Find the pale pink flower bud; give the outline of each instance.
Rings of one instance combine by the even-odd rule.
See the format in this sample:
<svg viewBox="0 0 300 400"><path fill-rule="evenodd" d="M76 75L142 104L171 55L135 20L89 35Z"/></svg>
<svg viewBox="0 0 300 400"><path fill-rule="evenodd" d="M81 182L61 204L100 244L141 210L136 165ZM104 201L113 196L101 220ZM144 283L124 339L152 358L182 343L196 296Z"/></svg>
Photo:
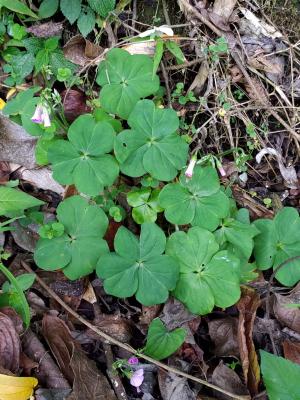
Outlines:
<svg viewBox="0 0 300 400"><path fill-rule="evenodd" d="M187 168L185 172L185 176L190 179L193 175L193 171L197 161L197 158L196 157L192 157Z"/></svg>
<svg viewBox="0 0 300 400"><path fill-rule="evenodd" d="M135 371L131 377L130 382L131 385L137 388L137 392L140 392L140 387L143 382L144 378L144 371L143 369L139 369Z"/></svg>
<svg viewBox="0 0 300 400"><path fill-rule="evenodd" d="M218 169L221 176L224 177L226 176L226 172L223 167L222 165L217 167L219 168Z"/></svg>
<svg viewBox="0 0 300 400"><path fill-rule="evenodd" d="M43 122L43 106L39 104L40 105L37 105L34 113L31 119L31 121L38 124L42 124Z"/></svg>
<svg viewBox="0 0 300 400"><path fill-rule="evenodd" d="M42 113L44 127L50 127L51 125L50 117L48 111L46 107L43 107L43 115Z"/></svg>

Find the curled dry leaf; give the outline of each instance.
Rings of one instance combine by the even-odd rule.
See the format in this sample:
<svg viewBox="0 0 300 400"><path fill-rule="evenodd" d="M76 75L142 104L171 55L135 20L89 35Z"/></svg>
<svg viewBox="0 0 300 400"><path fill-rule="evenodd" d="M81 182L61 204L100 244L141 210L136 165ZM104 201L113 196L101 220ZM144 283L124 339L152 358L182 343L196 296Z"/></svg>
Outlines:
<svg viewBox="0 0 300 400"><path fill-rule="evenodd" d="M115 395L110 386L106 378L96 367L95 363L87 358L78 343L74 341L68 328L64 322L57 317L49 315L45 315L42 322L42 331L44 336L62 371L69 381L73 386L73 391L68 400L88 399L91 400L116 400Z"/></svg>
<svg viewBox="0 0 300 400"><path fill-rule="evenodd" d="M239 348L237 340L238 324L238 320L235 318L229 316L224 318L212 320L208 322L209 330L209 334L215 346L214 351L215 356L239 356Z"/></svg>
<svg viewBox="0 0 300 400"><path fill-rule="evenodd" d="M38 379L41 385L52 388L63 389L69 389L70 385L61 372L52 358L48 351L40 341L36 335L29 329L25 333L23 337L22 343L24 352L28 356L33 360L38 363L38 367L35 371L35 375Z"/></svg>
<svg viewBox="0 0 300 400"><path fill-rule="evenodd" d="M13 309L5 308L1 309L0 316L0 365L4 368L13 372L17 372L19 368L20 356L20 343L19 334L21 333L18 327L19 322L17 322L19 318L15 311ZM10 314L12 317L11 319Z"/></svg>
<svg viewBox="0 0 300 400"><path fill-rule="evenodd" d="M91 42L80 35L76 35L71 38L65 45L63 49L64 54L67 59L77 65L84 66L97 57L103 52L103 48Z"/></svg>
<svg viewBox="0 0 300 400"><path fill-rule="evenodd" d="M77 117L83 114L90 113L91 109L86 103L87 98L85 94L78 90L70 89L62 92L61 95L63 102L64 109L64 113L66 118L69 122L73 122Z"/></svg>
<svg viewBox="0 0 300 400"><path fill-rule="evenodd" d="M289 359L289 360L300 365L300 342L293 342L286 340L283 343L284 358Z"/></svg>
<svg viewBox="0 0 300 400"><path fill-rule="evenodd" d="M281 324L281 325L286 326L296 332L300 334L300 311L299 307L293 307L292 304L300 304L300 282L287 297L276 293L272 296L273 304L273 310L274 314L277 319Z"/></svg>
<svg viewBox="0 0 300 400"><path fill-rule="evenodd" d="M213 9L213 13L214 13L220 16L225 20L223 21L228 21L232 13L237 2L237 0L215 0L214 2Z"/></svg>
<svg viewBox="0 0 300 400"><path fill-rule="evenodd" d="M52 191L62 196L64 192L64 188L53 179L52 175L52 171L46 167L42 168L28 169L24 167L18 169L16 173L15 172L16 179L20 179L24 180L28 182L39 189L48 190Z"/></svg>
<svg viewBox="0 0 300 400"><path fill-rule="evenodd" d="M260 304L260 297L254 289L247 288L243 288L242 292L242 296L237 305L239 312L238 341L240 352L240 357L246 384L251 394L254 395L258 393L258 387L260 380L260 369L256 352L252 337L253 335L253 327L257 309Z"/></svg>
<svg viewBox="0 0 300 400"><path fill-rule="evenodd" d="M238 375L235 371L224 364L222 360L213 372L211 380L212 380L212 383L237 395L244 395L246 400L247 398L250 400L250 397L245 397L249 394L246 387L242 382ZM215 396L219 399L228 400L232 398L224 394L218 392L214 392Z"/></svg>

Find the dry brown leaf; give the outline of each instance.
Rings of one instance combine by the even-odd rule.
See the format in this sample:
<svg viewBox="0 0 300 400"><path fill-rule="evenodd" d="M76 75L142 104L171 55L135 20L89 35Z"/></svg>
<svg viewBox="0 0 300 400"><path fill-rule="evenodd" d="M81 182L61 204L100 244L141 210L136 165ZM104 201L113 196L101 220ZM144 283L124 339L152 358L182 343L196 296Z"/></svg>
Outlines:
<svg viewBox="0 0 300 400"><path fill-rule="evenodd" d="M132 330L131 326L130 321L123 318L119 315L113 315L103 314L98 316L94 319L93 324L106 333L118 340L124 343L131 341L132 336L131 332ZM91 337L97 340L100 337L91 330L87 329L87 334Z"/></svg>
<svg viewBox="0 0 300 400"><path fill-rule="evenodd" d="M237 0L215 0L214 2L213 9L213 13L214 13L220 16L225 20L223 21L228 21L232 13L237 2Z"/></svg>
<svg viewBox="0 0 300 400"><path fill-rule="evenodd" d="M292 342L287 340L283 342L283 345L284 357L289 360L300 365L300 342Z"/></svg>
<svg viewBox="0 0 300 400"><path fill-rule="evenodd" d="M45 37L60 36L62 32L63 28L63 23L59 22L57 23L50 21L49 22L45 22L47 23L33 25L26 29L27 31L37 37Z"/></svg>
<svg viewBox="0 0 300 400"><path fill-rule="evenodd" d="M11 172L10 165L9 163L4 161L0 161L0 184L4 184L8 182L9 181L9 177Z"/></svg>
<svg viewBox="0 0 300 400"><path fill-rule="evenodd" d="M224 318L208 321L209 330L209 334L215 346L214 350L214 354L218 356L239 356L239 348L237 340L238 324L238 320L235 318L229 316Z"/></svg>
<svg viewBox="0 0 300 400"><path fill-rule="evenodd" d="M206 82L209 75L209 73L210 69L207 61L203 61L196 76L190 86L187 92L192 91L196 94L199 94L203 88L205 83Z"/></svg>
<svg viewBox="0 0 300 400"><path fill-rule="evenodd" d="M235 371L224 364L223 361L220 361L219 365L214 369L211 380L213 384L219 387L237 395L243 395L247 396L249 394L245 386L238 375ZM233 398L219 392L214 391L214 395L219 399L229 400ZM249 399L250 400L250 396Z"/></svg>
<svg viewBox="0 0 300 400"><path fill-rule="evenodd" d="M64 113L66 118L69 122L73 122L77 117L83 114L90 113L91 109L86 103L87 98L85 94L78 90L70 89L62 92L61 95L63 101Z"/></svg>
<svg viewBox="0 0 300 400"><path fill-rule="evenodd" d="M23 350L27 356L33 360L38 363L38 367L35 371L35 375L38 379L40 384L47 387L54 388L67 389L71 387L59 369L49 353L45 348L36 335L29 329L24 334L22 342L23 346Z"/></svg>
<svg viewBox="0 0 300 400"><path fill-rule="evenodd" d="M300 304L300 282L287 297L276 293L272 298L273 302L273 310L274 314L277 319L282 325L287 327L300 334L300 309L294 307L292 308L288 306L291 304Z"/></svg>
<svg viewBox="0 0 300 400"><path fill-rule="evenodd" d="M15 317L18 317L14 310L5 308L0 310L0 365L4 368L13 372L17 372L19 368L20 356L20 344L19 333L16 329L16 324L12 318L10 318L9 314L13 315L14 313Z"/></svg>
<svg viewBox="0 0 300 400"><path fill-rule="evenodd" d="M49 168L45 167L44 168L28 169L24 167L23 168L19 168L15 174L16 179L20 179L24 180L28 182L39 189L48 190L52 191L63 196L64 190L63 186L58 183L53 179L52 172Z"/></svg>
<svg viewBox="0 0 300 400"><path fill-rule="evenodd" d="M253 88L252 86L245 82L245 88L250 98L253 100L259 101L259 102L267 105L269 102L268 92L258 78L254 77L251 77ZM256 90L254 92L253 86Z"/></svg>
<svg viewBox="0 0 300 400"><path fill-rule="evenodd" d="M167 372L159 368L158 375L158 379L160 391L163 400L196 400L197 396L191 389L186 378L177 375L173 373Z"/></svg>
<svg viewBox="0 0 300 400"><path fill-rule="evenodd" d="M242 365L245 381L250 392L253 396L258 393L258 387L260 380L260 369L253 341L253 327L257 309L260 304L260 297L254 289L247 288L243 288L242 292L242 296L237 305L239 312L238 341L240 352L240 357Z"/></svg>
<svg viewBox="0 0 300 400"><path fill-rule="evenodd" d="M64 322L57 317L50 315L45 315L42 322L42 331L45 338L60 367L64 374L73 385L73 391L68 400L88 399L91 400L116 400L116 397L109 384L106 378L96 367L95 363L88 358L81 349L80 345L74 341L68 328Z"/></svg>
<svg viewBox="0 0 300 400"><path fill-rule="evenodd" d="M84 66L92 60L99 56L103 52L103 48L91 42L80 35L76 35L71 38L65 45L63 48L63 51L66 58L75 64L82 66Z"/></svg>

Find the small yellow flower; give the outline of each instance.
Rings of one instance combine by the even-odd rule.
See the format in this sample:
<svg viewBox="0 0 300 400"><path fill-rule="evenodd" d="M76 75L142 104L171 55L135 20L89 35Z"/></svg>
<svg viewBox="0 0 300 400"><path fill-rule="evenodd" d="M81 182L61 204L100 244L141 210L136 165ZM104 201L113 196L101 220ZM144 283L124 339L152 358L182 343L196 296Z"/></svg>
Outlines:
<svg viewBox="0 0 300 400"><path fill-rule="evenodd" d="M218 114L222 117L224 117L226 114L226 110L223 108L221 108L218 112Z"/></svg>
<svg viewBox="0 0 300 400"><path fill-rule="evenodd" d="M0 110L2 110L6 104L6 103L1 97L0 99Z"/></svg>

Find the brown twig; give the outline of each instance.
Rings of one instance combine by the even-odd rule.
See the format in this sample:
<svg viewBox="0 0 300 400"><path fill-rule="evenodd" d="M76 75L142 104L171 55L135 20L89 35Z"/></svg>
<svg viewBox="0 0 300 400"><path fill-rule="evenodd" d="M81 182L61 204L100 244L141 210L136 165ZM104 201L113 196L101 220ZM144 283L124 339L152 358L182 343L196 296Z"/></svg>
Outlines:
<svg viewBox="0 0 300 400"><path fill-rule="evenodd" d="M98 335L104 340L104 343L109 343L114 344L133 354L137 354L137 350L133 348L129 345L125 343L123 343L107 334L82 317L62 300L38 275L34 273L34 272L29 265L22 261L21 262L22 266L27 272L35 274L36 281L43 287L52 298L64 308L67 312ZM144 354L138 353L139 357L165 370L173 373L203 385L219 392L225 394L230 397L237 400L250 400L249 396L242 396L234 394L226 390L208 382L204 380L191 375L184 372L178 369L167 365L148 356Z"/></svg>

